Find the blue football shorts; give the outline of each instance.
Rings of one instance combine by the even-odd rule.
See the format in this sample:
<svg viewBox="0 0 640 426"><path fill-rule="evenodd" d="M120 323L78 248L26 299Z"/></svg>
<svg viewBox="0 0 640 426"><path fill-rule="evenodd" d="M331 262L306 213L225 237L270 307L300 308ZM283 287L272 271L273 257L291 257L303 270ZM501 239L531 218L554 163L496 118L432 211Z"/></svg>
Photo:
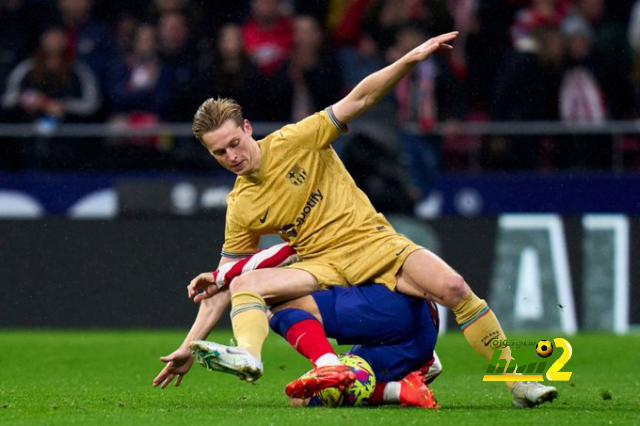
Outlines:
<svg viewBox="0 0 640 426"><path fill-rule="evenodd" d="M397 381L427 363L432 357L437 338L437 314L435 306L424 300L410 297L387 289L384 285L373 283L350 287L341 287L335 286L312 294L321 314L326 335L337 340L339 345L355 344L349 352L360 356L370 364L378 381Z"/></svg>

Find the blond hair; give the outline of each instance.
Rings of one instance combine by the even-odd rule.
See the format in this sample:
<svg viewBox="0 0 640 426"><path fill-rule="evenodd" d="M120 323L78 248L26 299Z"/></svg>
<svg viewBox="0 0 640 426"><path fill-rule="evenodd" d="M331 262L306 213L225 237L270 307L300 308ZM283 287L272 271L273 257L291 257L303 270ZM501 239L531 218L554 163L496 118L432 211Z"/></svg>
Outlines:
<svg viewBox="0 0 640 426"><path fill-rule="evenodd" d="M224 124L229 119L233 120L238 126L242 126L244 121L242 114L242 108L234 99L219 98L215 99L209 98L201 104L194 116L192 126L192 130L196 138L204 145L203 136L209 132L215 130Z"/></svg>

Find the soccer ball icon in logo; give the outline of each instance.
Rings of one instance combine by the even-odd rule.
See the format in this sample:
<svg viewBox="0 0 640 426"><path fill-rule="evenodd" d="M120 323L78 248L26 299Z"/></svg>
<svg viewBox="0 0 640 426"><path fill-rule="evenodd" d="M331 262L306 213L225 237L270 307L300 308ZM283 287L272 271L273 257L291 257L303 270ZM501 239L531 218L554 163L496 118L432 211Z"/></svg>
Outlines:
<svg viewBox="0 0 640 426"><path fill-rule="evenodd" d="M536 348L536 352L540 357L545 358L549 357L552 353L553 351L553 347L551 342L547 340L542 340L537 343Z"/></svg>
<svg viewBox="0 0 640 426"><path fill-rule="evenodd" d="M351 368L356 375L356 379L353 386L342 391L336 388L327 388L321 391L317 395L322 405L331 407L342 406L364 406L368 405L369 399L374 390L376 381L375 376L371 367L367 362L359 356L348 353L340 356L340 361Z"/></svg>

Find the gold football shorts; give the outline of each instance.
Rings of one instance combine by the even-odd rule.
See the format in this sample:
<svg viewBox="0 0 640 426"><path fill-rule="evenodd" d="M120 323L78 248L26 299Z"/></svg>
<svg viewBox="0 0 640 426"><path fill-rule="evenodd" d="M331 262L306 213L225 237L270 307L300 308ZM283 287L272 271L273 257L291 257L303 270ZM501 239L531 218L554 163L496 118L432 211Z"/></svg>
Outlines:
<svg viewBox="0 0 640 426"><path fill-rule="evenodd" d="M395 290L397 282L396 275L410 253L423 248L413 242L403 235L389 229L380 232L376 232L364 237L360 235L319 255L304 259L286 267L304 270L312 274L317 280L322 289L333 285L345 286L362 284L371 281L384 285L391 290Z"/></svg>

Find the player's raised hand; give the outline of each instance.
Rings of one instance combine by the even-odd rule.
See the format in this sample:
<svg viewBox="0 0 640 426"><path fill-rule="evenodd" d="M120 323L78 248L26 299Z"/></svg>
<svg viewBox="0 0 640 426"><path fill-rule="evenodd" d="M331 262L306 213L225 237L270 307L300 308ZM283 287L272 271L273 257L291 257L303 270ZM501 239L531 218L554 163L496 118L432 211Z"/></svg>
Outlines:
<svg viewBox="0 0 640 426"><path fill-rule="evenodd" d="M201 273L191 281L187 288L188 292L188 297L197 303L214 295L219 292L214 275L210 272L205 273Z"/></svg>
<svg viewBox="0 0 640 426"><path fill-rule="evenodd" d="M179 386L183 377L189 370L193 362L193 358L187 348L180 348L168 355L160 358L161 361L167 363L161 371L153 380L153 386L156 387L160 385L162 389L166 388L177 376L177 379L174 386Z"/></svg>
<svg viewBox="0 0 640 426"><path fill-rule="evenodd" d="M450 50L453 48L450 43L457 37L458 33L459 32L455 31L431 38L408 53L408 57L415 62L426 60L433 52Z"/></svg>

